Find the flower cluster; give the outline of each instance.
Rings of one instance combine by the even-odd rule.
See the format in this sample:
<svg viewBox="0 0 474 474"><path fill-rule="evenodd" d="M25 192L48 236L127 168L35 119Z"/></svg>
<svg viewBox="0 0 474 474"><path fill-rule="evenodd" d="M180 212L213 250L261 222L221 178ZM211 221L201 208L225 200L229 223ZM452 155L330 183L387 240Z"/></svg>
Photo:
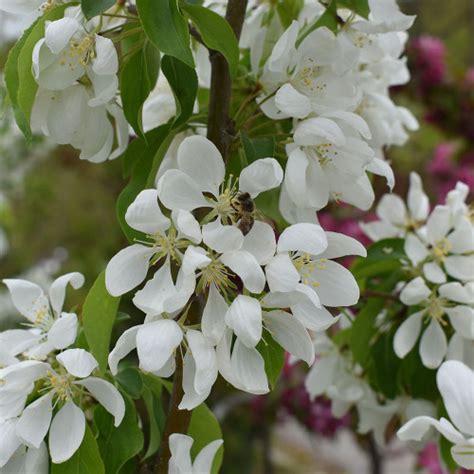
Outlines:
<svg viewBox="0 0 474 474"><path fill-rule="evenodd" d="M404 239L404 249L407 257L406 268L410 280L400 290L400 301L410 309L410 314L399 327L394 337L394 350L401 359L414 348L421 332L420 353L423 364L430 368L437 368L449 352L451 356L472 364L469 347L474 339L474 226L471 208L465 203L470 189L460 181L448 195L444 204L436 206L430 213L428 197L424 194L420 178L412 172L406 207L402 199L395 195L384 195L377 208L378 221L363 224L364 231L374 240L391 237L400 237ZM451 338L448 346L446 330ZM426 328L422 330L423 322L429 323Z"/></svg>
<svg viewBox="0 0 474 474"><path fill-rule="evenodd" d="M118 87L118 57L113 41L99 34L103 26L97 17L87 22L79 6L66 8L63 18L47 23L44 36L36 44L33 51L33 71L34 77L39 86L32 112L31 125L33 130L47 136L57 144L70 144L81 151L80 158L97 163L118 157L125 149L128 143L128 124L116 99ZM114 142L118 143L114 150Z"/></svg>
<svg viewBox="0 0 474 474"><path fill-rule="evenodd" d="M368 20L353 16L346 18L344 11L338 12L339 16L347 21L337 34L322 26L306 35L303 21L294 21L278 40L259 77L264 92L258 100L261 110L272 119L293 118L293 131L287 147L288 158L280 205L283 216L292 222L301 215L310 215L326 206L329 200L346 202L366 211L374 202L374 194L366 172L384 176L391 188L394 181L393 172L383 157L383 149L394 144L403 144L407 138L406 129L414 130L419 125L407 109L394 105L389 96L389 87L407 82L409 77L404 58L400 58L406 38L404 31L410 27L414 18L401 13L393 0L381 2L369 2L372 11Z"/></svg>
<svg viewBox="0 0 474 474"><path fill-rule="evenodd" d="M308 330L322 331L337 321L325 307L353 305L358 301L358 286L349 271L332 259L350 254L365 255L365 248L355 240L340 234L324 232L319 225L306 223L296 224L285 229L277 241L274 230L268 223L256 219L258 214L253 200L258 194L279 186L284 174L277 161L271 158L257 160L242 170L239 178L225 177L224 163L216 147L206 138L197 135L185 138L177 150L177 168L167 170L158 181L157 189L143 190L127 210L126 220L131 227L145 234L144 238L119 252L108 264L105 284L112 295L123 294L142 284L151 268L156 268L152 277L133 297L133 303L147 315L143 325L132 327L122 334L109 358L110 369L116 374L119 360L136 348L142 369L163 376L170 376L175 371L175 352L181 344L185 346L183 388L185 393L180 408L192 409L206 399L219 373L237 388L256 394L267 393L268 385L263 359L257 348L259 342L266 344L265 337L272 337L286 350L311 365L315 356ZM193 321L193 312L199 300L203 306L201 323Z"/></svg>
<svg viewBox="0 0 474 474"><path fill-rule="evenodd" d="M83 349L69 348L76 340L78 325L76 313L63 312L67 284L77 289L82 286L84 279L80 273L70 273L60 277L53 282L48 297L39 286L26 280L3 280L10 292L14 304L20 313L29 320L30 329L12 329L0 333L0 468L5 467L10 472L24 465L32 466L34 472L48 472L48 461L44 439L48 433L49 452L53 463L61 463L71 458L81 444L86 431L86 419L83 411L91 404L91 398L101 404L114 418L115 427L121 424L125 411L125 403L119 391L108 381L93 375L99 364L92 355Z"/></svg>

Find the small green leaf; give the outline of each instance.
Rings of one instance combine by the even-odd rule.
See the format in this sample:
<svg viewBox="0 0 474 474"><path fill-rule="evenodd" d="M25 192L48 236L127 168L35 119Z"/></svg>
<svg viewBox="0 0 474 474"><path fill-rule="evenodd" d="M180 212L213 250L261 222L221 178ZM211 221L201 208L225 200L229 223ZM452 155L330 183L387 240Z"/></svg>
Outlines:
<svg viewBox="0 0 474 474"><path fill-rule="evenodd" d="M183 10L198 29L204 42L209 49L219 51L226 59L232 76L236 76L239 60L239 48L237 39L229 23L220 15L207 8L195 5L183 5Z"/></svg>
<svg viewBox="0 0 474 474"><path fill-rule="evenodd" d="M243 129L241 132L241 140L247 160L247 165L261 158L274 157L275 151L275 139L272 137L252 138L248 137L247 133Z"/></svg>
<svg viewBox="0 0 474 474"><path fill-rule="evenodd" d="M143 383L141 375L136 369L132 367L128 367L118 372L115 378L124 391L128 394L131 398L136 399L140 398L143 390Z"/></svg>
<svg viewBox="0 0 474 474"><path fill-rule="evenodd" d="M187 22L178 9L177 0L137 0L137 7L142 24L146 34L151 42L163 53L177 58L192 68L194 67L194 61L190 45L190 37Z"/></svg>
<svg viewBox="0 0 474 474"><path fill-rule="evenodd" d="M202 404L193 410L188 432L187 434L193 438L194 442L191 450L191 454L194 459L201 450L211 442L223 438L220 426L214 414L205 404ZM223 460L223 446L221 446L215 456L211 473L214 474L218 474Z"/></svg>
<svg viewBox="0 0 474 474"><path fill-rule="evenodd" d="M83 308L82 318L85 335L91 352L97 360L102 371L106 369L112 330L118 309L120 297L114 297L109 294L105 286L105 270L99 276L86 297Z"/></svg>
<svg viewBox="0 0 474 474"><path fill-rule="evenodd" d="M146 42L143 48L139 50L129 58L123 67L120 76L120 85L121 95L124 113L128 121L138 135L144 138L142 120L142 111L143 105L156 83L159 74L160 56L159 52L151 43Z"/></svg>
<svg viewBox="0 0 474 474"><path fill-rule="evenodd" d="M291 25L292 21L298 19L298 16L304 5L304 0L279 0L276 6L279 17L282 24L285 29Z"/></svg>
<svg viewBox="0 0 474 474"><path fill-rule="evenodd" d="M100 14L112 7L116 2L116 0L82 0L81 3L82 10L87 19L91 19L91 18Z"/></svg>
<svg viewBox="0 0 474 474"><path fill-rule="evenodd" d="M264 331L262 339L256 347L256 348L263 357L265 364L265 369L271 389L275 387L277 380L283 368L284 364L285 351L271 336L267 331Z"/></svg>
<svg viewBox="0 0 474 474"><path fill-rule="evenodd" d="M114 474L118 473L124 464L135 456L142 450L144 442L144 437L142 432L138 425L138 421L135 407L132 401L126 396L124 396L126 408L124 419L118 427L114 427L114 417L110 414L99 404L94 411L94 420L98 430L99 434L97 442L105 467L105 474Z"/></svg>
<svg viewBox="0 0 474 474"><path fill-rule="evenodd" d="M307 36L318 28L324 26L334 32L337 32L338 26L336 0L330 0L330 2L326 8L324 12L315 22L307 24L300 32L300 34L296 43L298 47Z"/></svg>
<svg viewBox="0 0 474 474"><path fill-rule="evenodd" d="M176 106L176 115L173 124L174 129L185 123L192 114L198 89L198 81L196 73L194 69L189 67L181 61L170 56L164 56L162 60L162 70L168 81L173 92Z"/></svg>
<svg viewBox="0 0 474 474"><path fill-rule="evenodd" d="M44 36L45 24L48 21L53 21L62 17L65 9L73 4L69 3L52 9L38 19L24 32L22 37L17 42L10 52L5 68L5 78L8 92L18 126L30 143L32 137L32 133L30 127L30 117L38 86L32 74L32 54L35 44Z"/></svg>
<svg viewBox="0 0 474 474"><path fill-rule="evenodd" d="M84 438L79 448L70 459L63 463L59 464L51 463L51 467L50 470L51 474L105 474L105 468L100 453L97 442L89 426L86 423L86 428Z"/></svg>

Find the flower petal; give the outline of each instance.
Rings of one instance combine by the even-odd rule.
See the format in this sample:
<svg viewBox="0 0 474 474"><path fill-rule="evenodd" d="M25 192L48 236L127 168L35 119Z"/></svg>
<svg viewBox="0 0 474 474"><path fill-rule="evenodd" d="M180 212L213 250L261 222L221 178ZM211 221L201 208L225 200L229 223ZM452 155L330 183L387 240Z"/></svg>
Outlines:
<svg viewBox="0 0 474 474"><path fill-rule="evenodd" d="M45 437L50 426L52 415L52 393L49 393L39 398L26 407L18 421L16 429L17 436L20 438L23 443L30 447L39 448Z"/></svg>
<svg viewBox="0 0 474 474"><path fill-rule="evenodd" d="M55 416L51 424L49 435L49 448L52 462L58 464L66 461L71 458L80 446L84 437L86 426L85 416L81 409L76 406L73 402L67 402Z"/></svg>
<svg viewBox="0 0 474 474"><path fill-rule="evenodd" d="M246 289L253 293L260 293L264 290L265 284L265 276L262 269L253 255L248 252L239 250L241 251L233 251L225 252L219 259L236 274L240 277Z"/></svg>
<svg viewBox="0 0 474 474"><path fill-rule="evenodd" d="M57 361L73 376L82 378L87 377L98 367L98 362L92 355L92 354L83 349L69 349L56 356Z"/></svg>
<svg viewBox="0 0 474 474"><path fill-rule="evenodd" d="M140 326L135 326L128 329L122 333L116 343L114 349L110 353L108 359L108 363L112 374L116 376L118 369L118 363L127 355L136 348L136 335Z"/></svg>
<svg viewBox="0 0 474 474"><path fill-rule="evenodd" d="M159 370L163 367L169 358L180 344L183 337L183 333L180 327L174 320L164 319L140 326L136 336L137 350L140 361L140 366L143 370L151 372Z"/></svg>
<svg viewBox="0 0 474 474"><path fill-rule="evenodd" d="M400 294L400 299L402 303L408 306L416 305L425 300L430 296L431 292L429 288L426 285L422 277L417 277L409 282L402 290Z"/></svg>
<svg viewBox="0 0 474 474"><path fill-rule="evenodd" d="M224 298L218 291L214 284L209 287L209 292L206 304L203 312L201 324L201 329L204 335L215 345L217 345L221 339L224 333L226 325L226 314L229 308Z"/></svg>
<svg viewBox="0 0 474 474"><path fill-rule="evenodd" d="M169 474L193 473L190 451L193 444L193 439L186 435L176 433L170 434L169 442L171 457L169 463Z"/></svg>
<svg viewBox="0 0 474 474"><path fill-rule="evenodd" d="M96 377L89 377L75 383L84 386L90 393L114 418L114 426L118 427L121 423L125 414L125 404L122 396L115 386L109 382Z"/></svg>
<svg viewBox="0 0 474 474"><path fill-rule="evenodd" d="M312 109L309 97L297 91L292 85L287 83L278 89L275 98L275 104L277 108L289 116L302 119L308 116Z"/></svg>
<svg viewBox="0 0 474 474"><path fill-rule="evenodd" d="M367 255L367 249L359 241L349 236L335 232L326 231L326 235L328 243L326 250L319 255L320 258L333 259L343 257L349 255L356 255L366 257Z"/></svg>
<svg viewBox="0 0 474 474"><path fill-rule="evenodd" d="M310 366L314 360L314 347L308 332L302 324L292 315L284 311L274 311L264 314L264 324L271 334L274 340L284 348L287 352L304 361Z"/></svg>
<svg viewBox="0 0 474 474"><path fill-rule="evenodd" d="M404 358L414 347L419 336L421 329L422 318L426 311L420 311L412 314L403 322L397 330L394 337L394 351L399 358Z"/></svg>
<svg viewBox="0 0 474 474"><path fill-rule="evenodd" d="M212 249L220 253L241 249L244 239L242 232L237 227L229 225L222 225L219 219L216 220L203 226L202 229L203 242Z"/></svg>
<svg viewBox="0 0 474 474"><path fill-rule="evenodd" d="M95 73L99 75L109 75L116 74L118 70L118 55L113 43L110 39L100 35L95 35L95 42L96 56L92 63L92 68Z"/></svg>
<svg viewBox="0 0 474 474"><path fill-rule="evenodd" d="M248 192L253 199L261 193L276 188L280 185L283 179L283 170L278 162L273 158L263 158L255 161L241 171L239 182L239 188L241 192Z"/></svg>
<svg viewBox="0 0 474 474"><path fill-rule="evenodd" d="M48 342L52 344L57 349L65 349L75 342L77 334L78 322L76 313L62 313L60 317L54 322L48 333Z"/></svg>
<svg viewBox="0 0 474 474"><path fill-rule="evenodd" d="M274 255L276 250L276 241L274 229L267 223L259 221L255 221L250 231L245 236L241 249L250 253L254 256L260 265L264 265L268 263Z"/></svg>
<svg viewBox="0 0 474 474"><path fill-rule="evenodd" d="M448 314L451 324L457 333L467 339L474 340L474 308L464 305L459 305L452 308L445 308L445 312Z"/></svg>
<svg viewBox="0 0 474 474"><path fill-rule="evenodd" d="M332 384L333 380L337 373L336 368L338 360L336 355L332 355L328 356L322 357L315 362L310 370L305 382L305 387L312 398L324 394Z"/></svg>
<svg viewBox="0 0 474 474"><path fill-rule="evenodd" d="M248 347L256 347L262 336L262 314L259 301L246 295L238 295L232 303L226 315L226 321L228 326L233 329L238 338Z"/></svg>
<svg viewBox="0 0 474 474"><path fill-rule="evenodd" d="M433 283L442 284L440 283L445 283L447 279L445 274L443 270L438 263L434 262L428 262L423 265L423 273L427 280Z"/></svg>
<svg viewBox="0 0 474 474"><path fill-rule="evenodd" d="M318 255L326 249L328 244L326 235L323 229L319 225L307 223L299 223L286 228L279 237L277 246L278 252L295 251L299 251L314 255Z"/></svg>
<svg viewBox="0 0 474 474"><path fill-rule="evenodd" d="M133 244L117 253L108 264L106 269L105 282L107 290L112 296L119 296L124 294L131 290L143 282L147 274L150 260L155 251L150 248L140 244Z"/></svg>
<svg viewBox="0 0 474 474"><path fill-rule="evenodd" d="M8 288L15 308L25 317L35 323L37 315L45 311L49 311L49 303L47 298L42 289L37 284L21 279L4 279L3 282Z"/></svg>
<svg viewBox="0 0 474 474"><path fill-rule="evenodd" d="M56 314L59 315L62 311L65 299L67 285L69 284L75 289L81 288L84 284L84 276L80 273L76 272L72 272L61 276L55 280L52 284L50 288L49 295L51 305Z"/></svg>
<svg viewBox="0 0 474 474"><path fill-rule="evenodd" d="M211 442L200 451L196 457L193 464L193 472L197 474L200 473L206 473L211 472L214 459L217 452L220 447L223 443L223 440L219 439Z"/></svg>
<svg viewBox="0 0 474 474"><path fill-rule="evenodd" d="M187 211L182 210L178 210L173 212L173 220L179 233L178 238L184 238L192 241L193 243L198 244L202 241L201 228L199 223L193 215L193 214Z"/></svg>
<svg viewBox="0 0 474 474"><path fill-rule="evenodd" d="M158 192L154 189L145 189L138 194L132 203L128 208L125 215L125 220L129 226L136 230L149 234L163 233L170 227L170 220L165 216L163 214L158 203Z"/></svg>
<svg viewBox="0 0 474 474"><path fill-rule="evenodd" d="M208 139L199 135L195 135L190 137L185 138L178 149L177 158L179 169L188 175L197 185L201 191L209 192L216 196L219 194L219 188L225 177L225 167L224 162L220 153L216 146Z"/></svg>
<svg viewBox="0 0 474 474"><path fill-rule="evenodd" d="M438 368L447 353L447 338L441 326L435 319L431 319L430 324L424 332L421 339L420 346L420 354L423 364L424 365L429 368L434 369Z"/></svg>
<svg viewBox="0 0 474 474"><path fill-rule="evenodd" d="M299 273L288 254L282 253L283 254L278 254L265 266L265 272L269 288L271 292L287 292L295 290L301 278Z"/></svg>

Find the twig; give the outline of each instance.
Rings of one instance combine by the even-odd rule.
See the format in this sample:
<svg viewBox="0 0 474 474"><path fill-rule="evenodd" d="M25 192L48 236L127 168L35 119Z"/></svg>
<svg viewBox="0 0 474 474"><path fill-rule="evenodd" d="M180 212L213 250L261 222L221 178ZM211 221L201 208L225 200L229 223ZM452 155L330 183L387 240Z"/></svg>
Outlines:
<svg viewBox="0 0 474 474"><path fill-rule="evenodd" d="M209 105L208 128L207 136L216 146L220 151L224 159L227 160L230 148L235 132L234 127L234 123L230 117L230 108L232 85L228 63L222 54L216 51L211 50L209 56L211 64L211 81ZM226 12L226 18L234 32L238 42L242 30L247 4L247 0L229 0Z"/></svg>

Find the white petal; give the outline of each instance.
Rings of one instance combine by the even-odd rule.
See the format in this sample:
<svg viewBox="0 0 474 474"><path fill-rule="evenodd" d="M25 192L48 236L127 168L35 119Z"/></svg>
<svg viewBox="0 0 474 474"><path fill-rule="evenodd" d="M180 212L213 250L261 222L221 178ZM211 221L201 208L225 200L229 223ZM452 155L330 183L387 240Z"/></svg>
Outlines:
<svg viewBox="0 0 474 474"><path fill-rule="evenodd" d="M182 268L185 274L193 274L197 269L201 269L206 267L210 264L212 260L208 257L207 253L203 248L190 245L187 248L184 255L181 269Z"/></svg>
<svg viewBox="0 0 474 474"><path fill-rule="evenodd" d="M429 288L426 285L422 277L417 277L409 282L402 290L400 294L400 299L405 305L410 306L418 304L426 299L430 296L431 292Z"/></svg>
<svg viewBox="0 0 474 474"><path fill-rule="evenodd" d="M241 248L244 240L244 237L241 231L237 227L229 225L222 225L219 219L203 226L202 230L203 242L212 249L220 253L233 250L237 250Z"/></svg>
<svg viewBox="0 0 474 474"><path fill-rule="evenodd" d="M51 424L49 435L49 448L52 462L57 464L67 461L77 450L80 446L84 437L86 425L85 416L81 409L71 402L67 402L55 416Z"/></svg>
<svg viewBox="0 0 474 474"><path fill-rule="evenodd" d="M35 401L26 407L18 421L16 429L17 436L21 439L23 443L30 447L36 448L38 449L43 441L49 429L52 416L52 394L48 393Z"/></svg>
<svg viewBox="0 0 474 474"><path fill-rule="evenodd" d="M298 223L300 224L295 224L285 229L278 239L278 252L295 251L299 251L314 255L318 255L326 249L328 244L326 235L323 229L319 225L306 223Z"/></svg>
<svg viewBox="0 0 474 474"><path fill-rule="evenodd" d="M324 307L319 308L314 306L309 300L300 302L291 305L291 311L297 320L298 319L303 326L312 331L324 331L336 323L337 323L340 318L339 316L335 317Z"/></svg>
<svg viewBox="0 0 474 474"><path fill-rule="evenodd" d="M440 283L445 283L447 279L445 274L442 268L435 262L428 262L423 265L423 273L427 280L433 283L442 284Z"/></svg>
<svg viewBox="0 0 474 474"><path fill-rule="evenodd" d="M188 175L198 185L200 190L212 193L217 196L219 192L219 187L223 181L225 176L225 167L224 162L220 153L216 146L208 139L200 135L196 135L184 139L180 146L177 153L177 157L179 169Z"/></svg>
<svg viewBox="0 0 474 474"><path fill-rule="evenodd" d="M215 351L208 341L204 337L201 332L194 330L188 330L186 334L186 338L194 360L196 365L196 373L194 383L194 387L197 393L209 392L217 377L217 361Z"/></svg>
<svg viewBox="0 0 474 474"><path fill-rule="evenodd" d="M429 253L425 245L421 242L419 238L413 234L409 233L406 237L405 243L404 244L404 248L405 252L413 264L416 265L426 259Z"/></svg>
<svg viewBox="0 0 474 474"><path fill-rule="evenodd" d="M267 63L268 68L270 71L287 73L286 69L287 69L292 59L292 57L295 52L295 45L299 30L299 25L298 21L294 20L291 24L280 37L273 48L273 49Z"/></svg>
<svg viewBox="0 0 474 474"><path fill-rule="evenodd" d="M310 99L296 90L291 84L284 84L277 92L275 98L275 104L280 110L289 116L302 119L308 116L312 108Z"/></svg>
<svg viewBox="0 0 474 474"><path fill-rule="evenodd" d="M244 390L256 394L261 394L266 393L269 391L267 378L264 361L259 352L254 348L250 348L243 344L238 338L235 342L233 352L231 358L231 365L237 378L242 384Z"/></svg>
<svg viewBox="0 0 474 474"><path fill-rule="evenodd" d="M61 276L55 280L52 284L50 288L49 295L51 305L56 314L59 315L62 311L65 299L67 285L69 284L75 289L81 288L84 284L84 277L81 273L73 272Z"/></svg>
<svg viewBox="0 0 474 474"><path fill-rule="evenodd" d="M265 314L264 318L265 326L270 332L274 340L280 344L284 349L296 357L304 361L310 366L314 360L314 347L308 332L305 328L295 317L288 313L283 311L273 311Z"/></svg>
<svg viewBox="0 0 474 474"><path fill-rule="evenodd" d="M136 348L136 335L140 326L135 326L128 329L122 333L116 343L115 347L110 353L108 359L109 366L111 371L113 375L116 375L118 370L118 363L127 355Z"/></svg>
<svg viewBox="0 0 474 474"><path fill-rule="evenodd" d="M236 274L240 277L246 289L253 293L260 293L264 290L265 284L265 274L255 258L251 253L243 251L230 251L225 253L221 256L220 260Z"/></svg>
<svg viewBox="0 0 474 474"><path fill-rule="evenodd" d="M459 280L468 282L474 280L474 255L462 256L458 255L447 256L444 263L447 273L452 277Z"/></svg>
<svg viewBox="0 0 474 474"><path fill-rule="evenodd" d="M210 393L212 385L208 385L202 392L198 393L195 388L196 374L196 363L190 352L188 350L183 360L183 378L182 385L184 393L183 397L179 404L178 408L181 410L191 410L195 408L206 400Z"/></svg>
<svg viewBox="0 0 474 474"><path fill-rule="evenodd" d="M4 421L0 421L0 468L2 468L10 459L21 444L21 440L17 436L15 430L17 422L18 421L14 418Z"/></svg>
<svg viewBox="0 0 474 474"><path fill-rule="evenodd" d="M326 234L328 245L325 251L318 256L321 258L332 259L350 255L356 255L366 257L367 253L366 248L357 240L349 236L340 233L327 231Z"/></svg>
<svg viewBox="0 0 474 474"><path fill-rule="evenodd" d="M158 192L154 189L145 189L138 194L132 203L128 208L125 215L125 219L128 225L134 229L149 234L162 233L168 229L170 225L169 219L163 215L158 203Z"/></svg>
<svg viewBox="0 0 474 474"><path fill-rule="evenodd" d="M228 326L232 328L239 339L248 347L255 347L261 339L262 333L262 315L259 301L248 296L242 295L238 295L232 303L226 315L226 321Z"/></svg>
<svg viewBox="0 0 474 474"><path fill-rule="evenodd" d="M166 208L173 210L177 210L181 209L187 211L191 211L200 207L210 207L210 205L203 195L199 185L189 176L181 170L171 169L164 173L158 182L157 188L160 200Z"/></svg>
<svg viewBox="0 0 474 474"><path fill-rule="evenodd" d="M305 387L312 398L324 394L333 382L334 377L336 374L336 366L338 361L337 357L335 355L319 358L313 365L305 381Z"/></svg>
<svg viewBox="0 0 474 474"><path fill-rule="evenodd" d="M48 311L49 305L48 299L41 288L37 285L28 281L19 279L4 279L3 283L8 287L14 306L20 313L34 323L37 316L40 312Z"/></svg>
<svg viewBox="0 0 474 474"><path fill-rule="evenodd" d="M403 358L412 350L415 345L420 333L422 320L425 311L419 311L409 316L400 326L394 336L394 351L399 358Z"/></svg>
<svg viewBox="0 0 474 474"><path fill-rule="evenodd" d="M190 452L193 443L193 439L186 435L175 433L170 435L169 443L171 455L169 470L169 474L182 474L186 473L193 474Z"/></svg>
<svg viewBox="0 0 474 474"><path fill-rule="evenodd" d="M59 363L64 366L71 375L82 378L87 377L99 366L95 358L88 352L83 349L69 349L59 354L58 354L56 358Z"/></svg>
<svg viewBox="0 0 474 474"><path fill-rule="evenodd" d="M451 324L455 330L457 332L462 336L467 339L474 340L474 308L467 306L463 305L459 305L452 308L445 308L445 312L448 314Z"/></svg>
<svg viewBox="0 0 474 474"><path fill-rule="evenodd" d="M451 220L450 216L451 212L448 206L437 205L434 209L430 215L427 221L426 226L427 237L429 242L433 244L438 241L446 237L447 234L451 225Z"/></svg>
<svg viewBox="0 0 474 474"><path fill-rule="evenodd" d="M155 250L140 244L133 244L117 253L108 264L106 270L105 280L107 291L113 296L119 296L126 293L143 282L147 274L149 266L149 261Z"/></svg>
<svg viewBox="0 0 474 474"><path fill-rule="evenodd" d="M410 175L410 187L408 193L407 199L408 207L410 213L413 219L417 221L424 221L428 217L430 205L429 204L429 200L423 190L423 186L420 178L417 173L412 172Z"/></svg>
<svg viewBox="0 0 474 474"><path fill-rule="evenodd" d="M346 140L341 128L332 120L321 117L312 118L302 121L297 127L294 134L295 143L304 146L309 146L318 145L325 142L339 146L344 145Z"/></svg>
<svg viewBox="0 0 474 474"><path fill-rule="evenodd" d="M394 194L385 194L381 199L377 207L377 216L381 219L395 225L404 225L406 217L406 208L404 203L402 199L398 196Z"/></svg>
<svg viewBox="0 0 474 474"><path fill-rule="evenodd" d="M443 398L445 406L451 420L459 430L471 436L474 436L474 414L472 408L474 397L474 372L464 364L458 361L447 361L442 364L437 373L437 384Z"/></svg>
<svg viewBox="0 0 474 474"><path fill-rule="evenodd" d="M441 297L450 299L450 300L461 303L470 304L474 304L474 282L468 283L464 285L458 282L449 282L439 287L438 292Z"/></svg>
<svg viewBox="0 0 474 474"><path fill-rule="evenodd" d="M423 364L427 367L433 369L439 367L447 352L447 338L441 326L435 319L432 319L427 329L423 333L420 344L420 354Z"/></svg>
<svg viewBox="0 0 474 474"><path fill-rule="evenodd" d="M183 337L183 333L178 324L172 320L159 320L140 327L136 338L137 350L140 361L140 367L146 371L156 371L161 369L180 344Z"/></svg>
<svg viewBox="0 0 474 474"><path fill-rule="evenodd" d="M295 267L289 255L285 253L286 254L278 254L265 266L265 272L269 288L271 292L287 292L295 290L301 278L299 273Z"/></svg>
<svg viewBox="0 0 474 474"><path fill-rule="evenodd" d="M108 38L99 35L95 35L95 42L96 56L92 64L93 71L99 75L109 75L116 74L118 70L118 59L117 52L112 41Z"/></svg>
<svg viewBox="0 0 474 474"><path fill-rule="evenodd" d="M178 210L173 213L173 220L179 233L179 238L185 238L192 241L193 243L198 244L202 241L201 228L198 221L196 219L190 212L182 210Z"/></svg>
<svg viewBox="0 0 474 474"><path fill-rule="evenodd" d="M283 170L278 162L273 158L265 158L257 160L242 170L239 180L239 187L240 191L249 193L253 198L257 197L260 193L273 189L279 186L283 179Z"/></svg>
<svg viewBox="0 0 474 474"><path fill-rule="evenodd" d="M114 418L114 426L117 427L121 424L125 413L125 404L122 396L115 386L114 386L109 382L99 378L93 377L89 377L85 379L77 382L75 384L84 386L90 393Z"/></svg>
<svg viewBox="0 0 474 474"><path fill-rule="evenodd" d="M256 259L260 265L266 265L274 255L276 250L276 243L275 232L269 224L259 221L255 221L249 233L245 235L241 249L251 253Z"/></svg>
<svg viewBox="0 0 474 474"><path fill-rule="evenodd" d="M360 291L357 282L350 271L343 266L330 260L316 264L315 272L312 272L310 278L311 282L317 285L315 289L323 305L330 306L350 306L356 304L359 299Z"/></svg>
<svg viewBox="0 0 474 474"><path fill-rule="evenodd" d="M430 427L433 427L439 431L445 438L454 443L460 442L461 443L465 441L463 437L447 420L443 419L439 421L427 416L420 416L410 420L398 430L397 435L401 440L412 440L421 441L424 436Z"/></svg>
<svg viewBox="0 0 474 474"><path fill-rule="evenodd" d="M467 443L462 445L456 445L451 447L451 454L455 462L460 466L468 470L474 470L474 445L471 443Z"/></svg>
<svg viewBox="0 0 474 474"><path fill-rule="evenodd" d="M218 344L224 334L226 323L225 317L229 307L228 306L225 300L214 285L212 284L209 289L209 293L202 317L201 328L203 333L214 345Z"/></svg>
<svg viewBox="0 0 474 474"><path fill-rule="evenodd" d="M48 341L57 349L64 349L74 343L76 339L78 324L77 315L73 313L62 313L60 317L55 321L48 333Z"/></svg>
<svg viewBox="0 0 474 474"><path fill-rule="evenodd" d="M470 253L474 251L474 227L470 221L467 217L463 217L456 225L455 229L451 232L447 238L451 248L450 249L452 253L461 254L466 253Z"/></svg>
<svg viewBox="0 0 474 474"><path fill-rule="evenodd" d="M196 457L193 464L193 473L195 474L206 473L211 472L213 461L216 454L218 450L223 443L223 440L215 440L210 443L202 449Z"/></svg>
<svg viewBox="0 0 474 474"><path fill-rule="evenodd" d="M32 448L28 448L25 459L25 474L47 474L49 471L49 457L46 445L43 441L38 449Z"/></svg>

